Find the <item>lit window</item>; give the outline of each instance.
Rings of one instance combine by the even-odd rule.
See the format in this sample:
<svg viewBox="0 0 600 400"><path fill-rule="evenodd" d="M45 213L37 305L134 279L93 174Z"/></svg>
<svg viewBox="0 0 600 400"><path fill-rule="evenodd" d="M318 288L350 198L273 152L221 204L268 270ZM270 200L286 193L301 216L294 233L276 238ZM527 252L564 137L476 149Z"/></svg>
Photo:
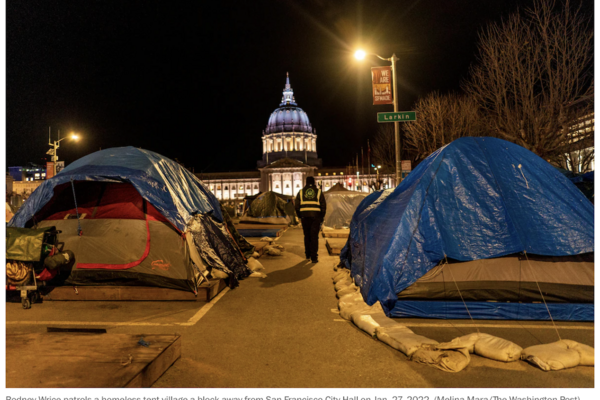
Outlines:
<svg viewBox="0 0 600 400"><path fill-rule="evenodd" d="M337 173L333 172L333 176L337 175L335 174Z"/></svg>
<svg viewBox="0 0 600 400"><path fill-rule="evenodd" d="M321 173L318 173L318 176L321 176Z"/></svg>
<svg viewBox="0 0 600 400"><path fill-rule="evenodd" d="M326 176L328 176L328 173L325 173Z"/></svg>
<svg viewBox="0 0 600 400"><path fill-rule="evenodd" d="M340 172L340 175L344 175L344 173L342 172Z"/></svg>
<svg viewBox="0 0 600 400"><path fill-rule="evenodd" d="M228 190L228 186L225 186L224 190Z"/></svg>
<svg viewBox="0 0 600 400"><path fill-rule="evenodd" d="M330 186L330 183L328 182L326 182L325 186L328 187Z"/></svg>
<svg viewBox="0 0 600 400"><path fill-rule="evenodd" d="M242 190L244 189L243 185L240 185L239 189Z"/></svg>

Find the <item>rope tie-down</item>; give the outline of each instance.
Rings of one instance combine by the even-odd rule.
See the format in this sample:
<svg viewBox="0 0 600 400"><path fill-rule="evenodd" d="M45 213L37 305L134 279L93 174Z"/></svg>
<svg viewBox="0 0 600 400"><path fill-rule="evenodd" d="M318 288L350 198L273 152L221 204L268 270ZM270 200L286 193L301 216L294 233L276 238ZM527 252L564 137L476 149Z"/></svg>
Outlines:
<svg viewBox="0 0 600 400"><path fill-rule="evenodd" d="M80 219L78 211L78 207L76 199L76 195L74 185L74 179L72 176L71 179L70 178L73 194L76 211L77 218L78 224L78 236L82 236L83 233L81 227L80 223Z"/></svg>

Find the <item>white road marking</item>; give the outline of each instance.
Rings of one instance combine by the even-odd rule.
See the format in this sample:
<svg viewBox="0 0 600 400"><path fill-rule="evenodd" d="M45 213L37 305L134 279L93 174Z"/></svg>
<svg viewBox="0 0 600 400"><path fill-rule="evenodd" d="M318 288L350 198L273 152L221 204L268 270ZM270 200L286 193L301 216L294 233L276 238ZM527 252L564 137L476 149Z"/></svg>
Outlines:
<svg viewBox="0 0 600 400"><path fill-rule="evenodd" d="M190 318L187 322L163 323L151 322L101 322L93 321L89 322L83 321L6 321L6 325L66 325L89 326L193 326L204 316L225 293L229 291L229 287L226 287L214 298L199 309L195 315Z"/></svg>
<svg viewBox="0 0 600 400"><path fill-rule="evenodd" d="M201 307L196 314L185 323L179 323L179 325L187 326L191 326L197 323L216 303L222 297L229 291L229 287L224 288L219 294L208 303Z"/></svg>

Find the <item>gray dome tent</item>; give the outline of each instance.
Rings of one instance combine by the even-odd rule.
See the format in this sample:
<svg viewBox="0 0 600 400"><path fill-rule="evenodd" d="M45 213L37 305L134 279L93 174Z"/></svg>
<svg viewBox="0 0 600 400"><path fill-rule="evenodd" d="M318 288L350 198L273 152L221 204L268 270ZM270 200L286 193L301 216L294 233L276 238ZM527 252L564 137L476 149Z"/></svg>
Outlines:
<svg viewBox="0 0 600 400"><path fill-rule="evenodd" d="M327 204L327 210L323 225L335 229L348 228L350 224L353 215L357 207L368 194L366 193L351 191L346 189L339 183L324 193Z"/></svg>

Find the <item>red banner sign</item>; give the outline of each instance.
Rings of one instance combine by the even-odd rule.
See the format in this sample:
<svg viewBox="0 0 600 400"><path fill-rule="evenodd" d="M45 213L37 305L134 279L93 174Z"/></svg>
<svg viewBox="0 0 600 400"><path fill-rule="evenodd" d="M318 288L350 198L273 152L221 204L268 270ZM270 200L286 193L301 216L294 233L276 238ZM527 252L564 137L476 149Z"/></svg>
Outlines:
<svg viewBox="0 0 600 400"><path fill-rule="evenodd" d="M54 162L48 161L46 164L46 179L49 179L53 177L54 175Z"/></svg>
<svg viewBox="0 0 600 400"><path fill-rule="evenodd" d="M373 105L393 104L392 85L392 81L391 66L385 66L381 67L371 67L373 90Z"/></svg>

